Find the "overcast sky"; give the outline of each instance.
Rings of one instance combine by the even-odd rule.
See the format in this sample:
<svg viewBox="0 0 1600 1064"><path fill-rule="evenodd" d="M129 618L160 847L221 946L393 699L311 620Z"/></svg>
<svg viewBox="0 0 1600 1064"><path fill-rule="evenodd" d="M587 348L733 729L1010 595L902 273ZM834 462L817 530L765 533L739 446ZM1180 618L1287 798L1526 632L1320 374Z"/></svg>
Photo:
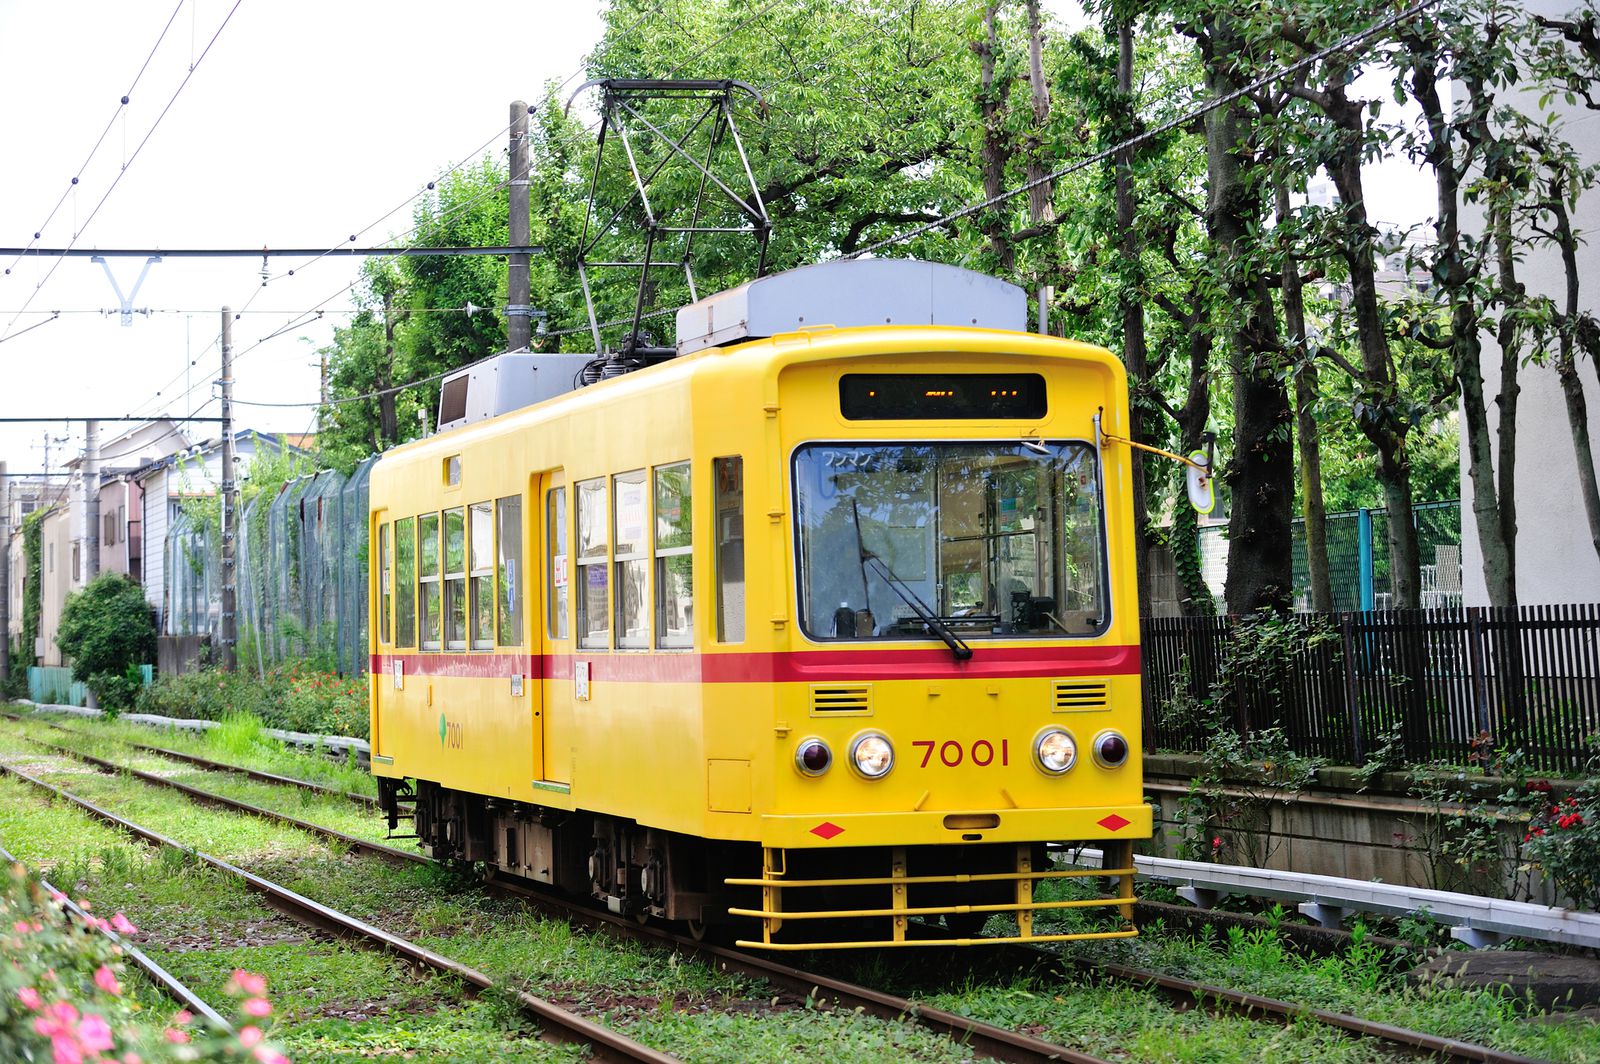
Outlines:
<svg viewBox="0 0 1600 1064"><path fill-rule="evenodd" d="M0 247L26 247L37 230L43 247L332 247L377 221L360 242L375 244L410 227L410 205L379 221L438 174L487 143L500 151L511 99L538 99L547 80L572 75L600 32L597 2L495 4L484 0L185 0L154 55L150 53L178 0L0 0ZM101 267L85 259L56 260L3 258L0 294L0 416L187 413L214 394L220 306L253 303L235 329L237 397L282 402L316 398L316 348L327 343L336 314L251 347L353 280L352 260L325 259L261 288L261 260L168 260L151 267L133 305L163 311L122 327L113 312L118 301ZM1387 176L1374 216L1402 224L1426 210L1426 189L1403 164ZM43 426L0 425L0 454L15 474L41 469ZM240 427L299 433L313 426L313 407L290 411L240 407ZM82 178L47 226L40 228L114 114L116 118ZM139 276L143 259L113 259L110 264L125 293ZM192 75L137 156L131 157L196 61ZM117 106L149 55L149 62L127 108ZM51 456L81 446L81 426L72 427L73 440ZM1076 22L1072 0L1049 5ZM56 311L73 312L18 336ZM342 294L327 304L329 312L350 306ZM300 261L274 258L275 275ZM120 431L106 424L102 441Z"/></svg>

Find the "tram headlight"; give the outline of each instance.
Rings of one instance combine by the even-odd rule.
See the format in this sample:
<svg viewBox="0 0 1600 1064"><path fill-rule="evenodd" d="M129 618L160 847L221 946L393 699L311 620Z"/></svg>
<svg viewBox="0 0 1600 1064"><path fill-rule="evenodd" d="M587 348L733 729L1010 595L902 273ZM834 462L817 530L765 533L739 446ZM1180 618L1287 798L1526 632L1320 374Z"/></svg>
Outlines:
<svg viewBox="0 0 1600 1064"><path fill-rule="evenodd" d="M1059 727L1050 727L1041 731L1034 740L1033 749L1036 765L1043 771L1052 775L1063 775L1075 765L1077 757L1077 745L1071 734Z"/></svg>
<svg viewBox="0 0 1600 1064"><path fill-rule="evenodd" d="M1091 748L1095 762L1105 768L1118 768L1127 761L1130 751L1128 740L1119 732L1109 729L1099 733L1093 741Z"/></svg>
<svg viewBox="0 0 1600 1064"><path fill-rule="evenodd" d="M812 737L801 741L797 747L795 757L796 768L804 775L815 777L824 774L832 765L832 753L826 742L819 738Z"/></svg>
<svg viewBox="0 0 1600 1064"><path fill-rule="evenodd" d="M851 762L858 773L869 779L876 779L887 775L894 766L894 753L892 745L886 736L875 732L867 732L856 737L852 742L850 748Z"/></svg>

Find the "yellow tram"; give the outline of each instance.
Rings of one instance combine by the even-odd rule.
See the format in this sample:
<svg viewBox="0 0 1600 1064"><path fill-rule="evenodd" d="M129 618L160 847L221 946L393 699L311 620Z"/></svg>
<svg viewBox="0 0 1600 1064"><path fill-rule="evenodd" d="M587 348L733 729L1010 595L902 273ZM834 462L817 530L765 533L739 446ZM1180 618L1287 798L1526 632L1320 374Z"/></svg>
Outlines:
<svg viewBox="0 0 1600 1064"><path fill-rule="evenodd" d="M781 949L924 944L937 917L960 942L1131 936L1132 841L1151 834L1140 774L1140 674L1128 457L1125 371L1105 350L1027 332L1022 290L966 270L906 260L831 263L767 277L683 309L674 354L638 369L621 359L507 354L444 382L439 433L388 452L371 472L371 757L391 826L410 809L424 850L603 899L617 912L738 928L745 944ZM1071 840L1102 846L1122 889L1109 900L1036 901L1039 880L1090 873L1051 867L1044 843ZM1063 905L1112 907L1121 919L1112 930L1053 935L1034 929L1035 912ZM972 938L992 914L1014 916L1015 932Z"/></svg>

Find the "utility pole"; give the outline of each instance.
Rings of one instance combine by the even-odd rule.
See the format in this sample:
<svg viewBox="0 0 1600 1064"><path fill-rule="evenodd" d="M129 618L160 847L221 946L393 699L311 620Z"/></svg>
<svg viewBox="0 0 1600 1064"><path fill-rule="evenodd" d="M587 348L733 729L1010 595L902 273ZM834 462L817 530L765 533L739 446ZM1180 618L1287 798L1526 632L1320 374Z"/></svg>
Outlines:
<svg viewBox="0 0 1600 1064"><path fill-rule="evenodd" d="M237 523L237 508L232 410L233 388L233 355L232 310L225 305L222 309L221 362L222 471L220 489L221 531L221 630L220 634L223 669L235 671L237 634L236 613L235 534Z"/></svg>
<svg viewBox="0 0 1600 1064"><path fill-rule="evenodd" d="M509 239L512 246L527 246L530 238L529 188L529 110L525 102L518 100L511 103L509 210ZM531 341L530 256L526 254L510 254L508 258L507 348L511 351L528 350Z"/></svg>
<svg viewBox="0 0 1600 1064"><path fill-rule="evenodd" d="M85 421L85 443L83 469L84 485L84 519L85 523L83 544L84 560L84 583L89 583L98 576L100 544L99 531L100 510L99 457L99 420L90 419Z"/></svg>
<svg viewBox="0 0 1600 1064"><path fill-rule="evenodd" d="M10 575L11 553L10 516L10 495L5 462L0 459L0 684L4 684L10 678Z"/></svg>

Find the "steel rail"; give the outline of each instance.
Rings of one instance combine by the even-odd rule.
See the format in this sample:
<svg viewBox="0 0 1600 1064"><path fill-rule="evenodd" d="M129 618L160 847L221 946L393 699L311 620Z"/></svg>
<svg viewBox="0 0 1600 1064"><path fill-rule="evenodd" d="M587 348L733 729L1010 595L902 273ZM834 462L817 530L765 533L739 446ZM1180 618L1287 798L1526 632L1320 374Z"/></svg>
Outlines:
<svg viewBox="0 0 1600 1064"><path fill-rule="evenodd" d="M172 849L238 879L265 898L269 905L302 923L343 936L363 938L389 952L418 964L456 977L480 991L492 990L497 985L489 976L466 965L320 903L279 884L122 817L91 802L37 778L11 764L0 762L0 772L77 806L94 817L157 847ZM678 1059L570 1012L542 998L517 989L514 994L523 1009L542 1023L541 1030L561 1040L589 1045L595 1050L597 1059L672 1064Z"/></svg>
<svg viewBox="0 0 1600 1064"><path fill-rule="evenodd" d="M188 987L136 946L113 931L100 924L66 894L56 888L41 875L38 880L45 889L62 898L62 906L80 918L86 926L94 928L120 948L127 957L178 1004L203 1017L215 1026L230 1033L234 1031L232 1024ZM14 864L21 864L21 860L0 845L0 860Z"/></svg>
<svg viewBox="0 0 1600 1064"><path fill-rule="evenodd" d="M371 809L378 809L378 801L370 796L340 790L304 780L217 761L191 754L111 736L91 736L86 732L56 722L36 717L32 719L53 729L79 737L90 737L122 744L135 749L212 771L243 775L260 782L290 786L344 799ZM20 723L28 719L16 714L0 713L3 717Z"/></svg>
<svg viewBox="0 0 1600 1064"><path fill-rule="evenodd" d="M719 967L764 979L817 1000L819 989L831 991L837 1003L891 1019L909 1015L997 1060L1055 1059L1089 1064L1098 1058L860 986L803 971L760 957L708 944L653 927L643 927L622 918L502 880L490 880L497 887L534 900L543 908L605 924L632 938L650 941L715 962ZM1073 966L1082 973L1105 975L1122 982L1148 986L1203 1007L1219 1007L1248 1016L1310 1019L1347 1032L1448 1059L1493 1064L1538 1064L1536 1059L1380 1022L1124 965L1073 961L1048 951L1021 947L1030 954ZM35 739L30 741L114 772L126 772L153 783L182 790L194 798L275 820L385 856L428 863L422 855L356 839L341 832L154 776Z"/></svg>
<svg viewBox="0 0 1600 1064"><path fill-rule="evenodd" d="M164 777L103 759L83 752L25 735L25 740L55 753L82 761L111 774L125 774L150 784L176 790L198 803L214 806L284 824L340 844L352 850L380 857L398 863L426 863L428 859L419 853L392 847L250 803L210 792Z"/></svg>
<svg viewBox="0 0 1600 1064"><path fill-rule="evenodd" d="M571 900L503 879L489 879L489 888L531 901L539 910L610 929L614 934L678 952L722 969L764 980L823 1005L830 1003L890 1020L911 1019L970 1048L986 1058L1009 1062L1061 1061L1070 1064L1107 1064L1102 1058L876 990L802 970L762 957L710 944L587 907ZM420 863L434 863L423 855L357 839L339 831L97 758L83 753L28 737L30 742L113 773L125 773L151 784L177 789L193 800L283 823L344 844L360 852Z"/></svg>

